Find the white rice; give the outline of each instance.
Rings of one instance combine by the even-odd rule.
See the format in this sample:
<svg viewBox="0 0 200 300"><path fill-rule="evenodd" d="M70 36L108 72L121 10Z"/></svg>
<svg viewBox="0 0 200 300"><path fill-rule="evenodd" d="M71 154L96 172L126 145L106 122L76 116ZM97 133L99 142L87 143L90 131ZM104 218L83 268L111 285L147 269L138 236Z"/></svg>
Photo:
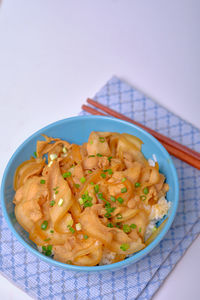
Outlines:
<svg viewBox="0 0 200 300"><path fill-rule="evenodd" d="M157 222L161 220L165 215L167 215L169 209L171 205L171 202L168 202L164 196L162 196L155 205L152 206L150 216L150 221L146 229L145 235L144 239L147 240L153 232L155 228ZM149 205L144 208L148 210L149 210Z"/></svg>
<svg viewBox="0 0 200 300"><path fill-rule="evenodd" d="M114 259L116 255L116 253L114 252L109 251L106 249L104 249L103 252L101 260L99 264L100 265L106 265L111 264Z"/></svg>
<svg viewBox="0 0 200 300"><path fill-rule="evenodd" d="M151 220L153 221L150 221L146 229L145 236L144 234L144 239L145 241L150 237L154 230L156 225L156 221L155 220Z"/></svg>
<svg viewBox="0 0 200 300"><path fill-rule="evenodd" d="M152 206L150 217L150 220L155 220L156 222L160 220L167 214L169 209L171 205L171 202L168 202L164 196L162 196L155 205Z"/></svg>
<svg viewBox="0 0 200 300"><path fill-rule="evenodd" d="M169 209L171 205L171 203L167 201L165 197L164 196L159 199L157 204L156 204L151 207L150 205L146 205L145 208L148 212L149 211L151 210L150 214L149 223L146 229L146 230L144 237L145 242L151 235L155 229L156 225L156 223L162 219L168 212ZM114 252L111 252L106 249L103 252L102 258L99 264L100 265L104 265L111 264L116 255ZM133 255L131 255L126 256L129 257Z"/></svg>

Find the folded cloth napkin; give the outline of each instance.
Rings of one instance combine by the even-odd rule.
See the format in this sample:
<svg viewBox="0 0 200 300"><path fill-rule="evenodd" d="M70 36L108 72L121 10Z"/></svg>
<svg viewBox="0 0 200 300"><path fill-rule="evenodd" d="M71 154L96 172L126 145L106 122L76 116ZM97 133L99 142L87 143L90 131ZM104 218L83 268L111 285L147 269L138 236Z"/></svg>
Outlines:
<svg viewBox="0 0 200 300"><path fill-rule="evenodd" d="M115 299L119 300L140 299L150 299L168 275L190 245L200 232L200 171L175 158L173 158L178 173L180 188L180 201L177 214L171 228L165 237L161 242L150 254L140 261L128 267L115 272L93 273L70 272L50 266L29 253L16 239L9 230L0 210L0 273L7 278L24 291L34 298L39 299L93 300L98 299L108 300ZM200 133L198 129L178 117L156 103L134 88L115 77L113 77L96 95L94 99L153 129L170 137L175 140L200 152Z"/></svg>

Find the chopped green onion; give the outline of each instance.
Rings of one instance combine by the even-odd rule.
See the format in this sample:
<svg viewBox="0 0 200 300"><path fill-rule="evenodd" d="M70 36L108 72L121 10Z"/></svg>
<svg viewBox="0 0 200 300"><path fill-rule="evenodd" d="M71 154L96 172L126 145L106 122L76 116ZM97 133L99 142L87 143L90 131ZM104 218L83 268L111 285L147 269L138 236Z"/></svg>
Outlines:
<svg viewBox="0 0 200 300"><path fill-rule="evenodd" d="M88 158L93 157L95 157L95 155L89 155Z"/></svg>
<svg viewBox="0 0 200 300"><path fill-rule="evenodd" d="M99 191L99 185L97 183L94 187L95 194L96 193L100 192Z"/></svg>
<svg viewBox="0 0 200 300"><path fill-rule="evenodd" d="M83 236L85 240L88 239L88 235L84 234L86 235Z"/></svg>
<svg viewBox="0 0 200 300"><path fill-rule="evenodd" d="M76 189L77 188L80 188L80 184L75 184Z"/></svg>
<svg viewBox="0 0 200 300"><path fill-rule="evenodd" d="M47 256L51 256L52 254L52 245L48 245L46 248L46 246L42 246L42 253L46 255ZM49 240L51 239L47 239L45 241Z"/></svg>
<svg viewBox="0 0 200 300"><path fill-rule="evenodd" d="M67 227L70 231L71 233L75 233L75 230L72 226L68 225Z"/></svg>
<svg viewBox="0 0 200 300"><path fill-rule="evenodd" d="M51 238L48 238L43 240L46 242L47 242L51 240Z"/></svg>
<svg viewBox="0 0 200 300"><path fill-rule="evenodd" d="M51 161L48 163L48 167L50 167L53 163L53 161Z"/></svg>
<svg viewBox="0 0 200 300"><path fill-rule="evenodd" d="M43 221L43 223L41 224L41 228L42 230L46 230L48 225L48 221L47 220Z"/></svg>
<svg viewBox="0 0 200 300"><path fill-rule="evenodd" d="M50 233L54 233L54 230L50 230Z"/></svg>
<svg viewBox="0 0 200 300"><path fill-rule="evenodd" d="M89 144L90 143L91 146L93 144L93 140L90 140Z"/></svg>
<svg viewBox="0 0 200 300"><path fill-rule="evenodd" d="M102 200L106 201L105 208L110 208L111 206L111 204L107 201L104 199Z"/></svg>
<svg viewBox="0 0 200 300"><path fill-rule="evenodd" d="M98 197L99 199L103 199L103 193L98 193Z"/></svg>
<svg viewBox="0 0 200 300"><path fill-rule="evenodd" d="M137 225L136 227L136 224L132 224L129 226L133 229L136 229Z"/></svg>
<svg viewBox="0 0 200 300"><path fill-rule="evenodd" d="M88 197L88 192L86 190L85 194L82 194L81 198L84 199L86 199L87 195Z"/></svg>
<svg viewBox="0 0 200 300"><path fill-rule="evenodd" d="M99 141L102 143L106 142L105 141L105 138L103 137L99 137Z"/></svg>
<svg viewBox="0 0 200 300"><path fill-rule="evenodd" d="M112 169L106 169L102 171L104 172L108 172L109 175L112 175L113 173Z"/></svg>
<svg viewBox="0 0 200 300"><path fill-rule="evenodd" d="M110 175L114 174L113 173L112 169L108 169L108 174Z"/></svg>
<svg viewBox="0 0 200 300"><path fill-rule="evenodd" d="M104 216L107 218L111 218L111 214L107 212Z"/></svg>
<svg viewBox="0 0 200 300"><path fill-rule="evenodd" d="M117 228L121 228L121 223L115 223L115 225Z"/></svg>
<svg viewBox="0 0 200 300"><path fill-rule="evenodd" d="M122 219L122 216L119 212L116 216L117 219Z"/></svg>
<svg viewBox="0 0 200 300"><path fill-rule="evenodd" d="M54 192L55 191L58 189L58 185L57 187L53 188Z"/></svg>
<svg viewBox="0 0 200 300"><path fill-rule="evenodd" d="M158 229L157 228L155 225L152 230L152 232L154 232Z"/></svg>
<svg viewBox="0 0 200 300"><path fill-rule="evenodd" d="M82 198L79 198L78 200L81 206L84 202L84 200Z"/></svg>
<svg viewBox="0 0 200 300"><path fill-rule="evenodd" d="M55 194L58 194L60 192L57 190L56 189Z"/></svg>
<svg viewBox="0 0 200 300"><path fill-rule="evenodd" d="M86 179L87 178L83 177L80 179L81 183L85 183Z"/></svg>
<svg viewBox="0 0 200 300"><path fill-rule="evenodd" d="M146 200L146 196L145 195L141 195L140 198L143 202L144 201Z"/></svg>
<svg viewBox="0 0 200 300"><path fill-rule="evenodd" d="M86 191L85 194L84 193L81 197L83 200L83 204L84 208L87 207L91 207L93 205L92 202L92 197L89 196L88 191ZM80 203L80 198L79 201ZM82 201L81 202L82 204Z"/></svg>
<svg viewBox="0 0 200 300"><path fill-rule="evenodd" d="M51 202L50 200L50 205L52 208L55 204L55 201L53 200Z"/></svg>
<svg viewBox="0 0 200 300"><path fill-rule="evenodd" d="M41 184L45 184L46 181L42 179L41 181L40 179L40 182Z"/></svg>
<svg viewBox="0 0 200 300"><path fill-rule="evenodd" d="M126 180L125 176L124 178L122 178L121 182L125 182Z"/></svg>
<svg viewBox="0 0 200 300"><path fill-rule="evenodd" d="M63 153L65 153L65 155L68 151L68 150L64 145L62 149Z"/></svg>
<svg viewBox="0 0 200 300"><path fill-rule="evenodd" d="M92 202L86 201L88 202L86 202L83 204L84 208L89 207L91 207L93 205Z"/></svg>
<svg viewBox="0 0 200 300"><path fill-rule="evenodd" d="M123 193L127 192L127 188L125 187L121 189L121 193Z"/></svg>
<svg viewBox="0 0 200 300"><path fill-rule="evenodd" d="M91 185L94 185L94 182L90 182Z"/></svg>
<svg viewBox="0 0 200 300"><path fill-rule="evenodd" d="M107 226L107 227L112 228L114 227L112 223L108 223Z"/></svg>
<svg viewBox="0 0 200 300"><path fill-rule="evenodd" d="M122 243L124 244L121 244L120 249L124 251L128 250L130 246L130 245L126 243Z"/></svg>
<svg viewBox="0 0 200 300"><path fill-rule="evenodd" d="M139 231L140 234L142 229L141 228L141 226L138 231Z"/></svg>
<svg viewBox="0 0 200 300"><path fill-rule="evenodd" d="M91 201L86 201L87 202L84 202L83 206L85 207L83 208L90 207L93 205Z"/></svg>
<svg viewBox="0 0 200 300"><path fill-rule="evenodd" d="M106 202L105 205L106 210L107 208L111 208L111 206L110 202L109 202L104 199L102 199Z"/></svg>
<svg viewBox="0 0 200 300"><path fill-rule="evenodd" d="M136 188L140 187L142 185L138 182L136 182L135 185Z"/></svg>
<svg viewBox="0 0 200 300"><path fill-rule="evenodd" d="M56 159L58 157L57 154L50 154L50 158L52 161Z"/></svg>
<svg viewBox="0 0 200 300"><path fill-rule="evenodd" d="M126 233L130 233L131 231L131 229L129 225L125 224L123 226L123 231Z"/></svg>
<svg viewBox="0 0 200 300"><path fill-rule="evenodd" d="M61 207L63 205L64 201L61 197L58 202L58 206Z"/></svg>
<svg viewBox="0 0 200 300"><path fill-rule="evenodd" d="M107 206L106 210L108 213L112 213L116 208L117 207L113 207ZM109 205L111 204L109 203L108 201Z"/></svg>
<svg viewBox="0 0 200 300"><path fill-rule="evenodd" d="M63 174L62 173L63 178L67 178L71 176L72 175L71 172L67 172Z"/></svg>
<svg viewBox="0 0 200 300"><path fill-rule="evenodd" d="M104 178L106 178L106 174L105 173L101 173L101 177Z"/></svg>
<svg viewBox="0 0 200 300"><path fill-rule="evenodd" d="M35 150L34 155L37 159L37 154Z"/></svg>
<svg viewBox="0 0 200 300"><path fill-rule="evenodd" d="M100 157L104 156L102 154L98 153L97 152L96 156Z"/></svg>
<svg viewBox="0 0 200 300"><path fill-rule="evenodd" d="M149 192L149 191L148 187L145 187L143 190L143 192L146 196Z"/></svg>
<svg viewBox="0 0 200 300"><path fill-rule="evenodd" d="M82 228L81 223L77 223L75 226L77 231L80 231Z"/></svg>
<svg viewBox="0 0 200 300"><path fill-rule="evenodd" d="M112 156L111 156L109 157L108 158L109 163L110 162L112 158Z"/></svg>
<svg viewBox="0 0 200 300"><path fill-rule="evenodd" d="M88 199L89 195L88 191L86 189L85 194L82 195L82 199Z"/></svg>
<svg viewBox="0 0 200 300"><path fill-rule="evenodd" d="M114 196L110 196L110 200L113 202L116 202L116 198Z"/></svg>
<svg viewBox="0 0 200 300"><path fill-rule="evenodd" d="M121 197L118 197L117 200L121 205L124 201Z"/></svg>
<svg viewBox="0 0 200 300"><path fill-rule="evenodd" d="M88 174L91 174L93 172L90 170L88 170Z"/></svg>

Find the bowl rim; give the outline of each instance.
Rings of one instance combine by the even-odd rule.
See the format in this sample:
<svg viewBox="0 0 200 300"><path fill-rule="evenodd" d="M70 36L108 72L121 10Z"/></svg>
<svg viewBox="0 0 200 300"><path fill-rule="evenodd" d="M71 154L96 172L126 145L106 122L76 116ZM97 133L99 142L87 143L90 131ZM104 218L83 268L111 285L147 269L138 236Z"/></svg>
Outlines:
<svg viewBox="0 0 200 300"><path fill-rule="evenodd" d="M167 151L162 145L159 141L150 134L141 128L136 125L129 123L129 122L111 117L103 116L90 116L76 116L59 120L48 125L38 130L31 135L20 144L14 152L8 162L4 171L1 184L1 202L3 215L7 223L9 228L14 235L21 244L32 253L45 262L54 266L62 268L66 270L73 271L89 272L108 271L113 271L125 267L134 263L144 257L152 251L160 242L166 234L170 228L175 217L178 205L179 199L179 184L178 179L177 172L171 157ZM169 163L174 180L175 186L175 191L174 198L173 209L164 227L157 237L146 247L132 256L122 261L111 264L99 266L79 266L66 264L62 263L44 255L27 243L22 237L15 229L11 221L7 212L6 207L4 196L4 192L5 182L8 175L8 171L10 166L14 160L16 156L30 140L43 131L52 128L57 125L67 122L84 120L87 119L97 119L113 121L118 123L127 125L141 132L149 137L150 141L154 143L168 157Z"/></svg>

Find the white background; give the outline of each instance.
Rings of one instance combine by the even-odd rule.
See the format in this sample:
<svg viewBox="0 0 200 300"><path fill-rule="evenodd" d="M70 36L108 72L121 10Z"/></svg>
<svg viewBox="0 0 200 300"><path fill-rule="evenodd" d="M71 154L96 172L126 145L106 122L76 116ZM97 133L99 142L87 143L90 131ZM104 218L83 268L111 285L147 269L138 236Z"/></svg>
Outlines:
<svg viewBox="0 0 200 300"><path fill-rule="evenodd" d="M3 0L0 7L0 132L1 140L0 155L1 159L0 172L1 176L9 158L19 144L31 134L42 127L52 122L78 113L82 104L88 96L92 97L112 75L116 75L130 83L169 109L200 128L200 120L199 116L200 106L200 23L199 15L200 9L200 0L159 0L139 1L129 0L41 0ZM200 238L198 238L191 247L154 297L155 300L163 300L174 299L178 300L199 299L200 255ZM0 276L1 299L28 300L28 296Z"/></svg>

